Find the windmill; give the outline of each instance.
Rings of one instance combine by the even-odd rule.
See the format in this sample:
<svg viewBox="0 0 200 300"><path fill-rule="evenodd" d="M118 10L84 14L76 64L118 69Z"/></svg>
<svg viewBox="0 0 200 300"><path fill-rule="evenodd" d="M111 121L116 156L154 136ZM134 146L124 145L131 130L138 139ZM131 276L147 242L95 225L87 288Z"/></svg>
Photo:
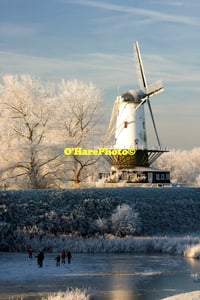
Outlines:
<svg viewBox="0 0 200 300"><path fill-rule="evenodd" d="M120 96L117 96L112 112L110 121L107 132L105 136L105 145L114 135L115 141L112 149L122 149L127 150L126 155L120 155L116 154L105 156L106 160L111 164L111 172L109 176L107 176L107 180L111 182L117 182L120 180L125 180L131 182L146 182L150 183L169 182L169 172L167 171L150 168L151 164L163 153L168 151L166 149L162 149L151 106L150 98L164 90L160 80L149 85L147 83L140 52L138 42L134 42L134 49L140 86L140 90L130 90ZM147 142L147 138L145 118L145 111L144 106L147 105L150 114L153 127L156 138L158 144L156 149L148 149ZM136 154L132 155L129 154L128 149L134 149Z"/></svg>

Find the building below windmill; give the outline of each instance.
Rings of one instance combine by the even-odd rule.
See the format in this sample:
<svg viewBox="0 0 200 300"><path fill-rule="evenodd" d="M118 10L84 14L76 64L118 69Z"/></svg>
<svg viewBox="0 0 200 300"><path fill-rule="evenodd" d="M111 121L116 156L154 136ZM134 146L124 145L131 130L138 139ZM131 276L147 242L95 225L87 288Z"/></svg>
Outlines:
<svg viewBox="0 0 200 300"><path fill-rule="evenodd" d="M104 156L111 168L109 173L99 173L99 182L106 184L111 184L122 183L131 185L132 184L142 184L157 185L170 184L170 172L167 170L162 170L151 167L157 158L164 153L167 152L166 148L161 147L150 102L150 98L164 90L161 81L158 81L148 86L145 76L138 43L134 42L137 65L139 73L140 90L130 90L120 96L117 97L112 111L110 122L105 138L105 145L114 135L114 145L110 149L124 150L125 155L113 154ZM144 105L147 104L150 114L152 122L158 145L155 149L148 149L147 142Z"/></svg>
<svg viewBox="0 0 200 300"><path fill-rule="evenodd" d="M99 173L99 180L98 182L100 186L102 183L107 185L112 184L109 186L115 186L116 183L118 183L125 186L135 186L139 185L139 186L143 185L158 186L169 185L170 183L170 173L169 171L148 167L135 167L131 169L124 169L120 170L112 169L112 167L111 166L111 171L108 173Z"/></svg>

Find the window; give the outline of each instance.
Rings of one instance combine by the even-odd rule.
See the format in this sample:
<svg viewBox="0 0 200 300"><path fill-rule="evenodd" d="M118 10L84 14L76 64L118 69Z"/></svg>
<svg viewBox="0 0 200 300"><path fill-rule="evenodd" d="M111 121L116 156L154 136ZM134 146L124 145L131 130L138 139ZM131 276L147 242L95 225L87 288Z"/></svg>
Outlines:
<svg viewBox="0 0 200 300"><path fill-rule="evenodd" d="M156 180L160 180L160 174L156 174Z"/></svg>
<svg viewBox="0 0 200 300"><path fill-rule="evenodd" d="M124 128L127 128L128 126L128 122L126 120L124 123Z"/></svg>
<svg viewBox="0 0 200 300"><path fill-rule="evenodd" d="M161 180L164 180L165 178L165 174L161 174Z"/></svg>

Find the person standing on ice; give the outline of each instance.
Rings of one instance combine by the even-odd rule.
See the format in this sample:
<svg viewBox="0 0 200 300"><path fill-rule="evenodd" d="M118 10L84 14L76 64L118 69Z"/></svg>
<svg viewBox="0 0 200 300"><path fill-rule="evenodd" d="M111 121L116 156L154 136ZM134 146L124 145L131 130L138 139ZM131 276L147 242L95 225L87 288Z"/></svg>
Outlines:
<svg viewBox="0 0 200 300"><path fill-rule="evenodd" d="M60 255L57 255L55 259L56 259L56 267L59 267L60 265Z"/></svg>
<svg viewBox="0 0 200 300"><path fill-rule="evenodd" d="M44 254L41 250L37 257L37 262L40 268L43 267Z"/></svg>
<svg viewBox="0 0 200 300"><path fill-rule="evenodd" d="M33 250L31 246L29 246L28 251L29 259L32 259L32 256Z"/></svg>
<svg viewBox="0 0 200 300"><path fill-rule="evenodd" d="M62 264L65 264L66 253L65 250L62 250L61 256L62 260Z"/></svg>
<svg viewBox="0 0 200 300"><path fill-rule="evenodd" d="M67 251L68 264L72 263L71 262L71 260L72 256L70 251Z"/></svg>

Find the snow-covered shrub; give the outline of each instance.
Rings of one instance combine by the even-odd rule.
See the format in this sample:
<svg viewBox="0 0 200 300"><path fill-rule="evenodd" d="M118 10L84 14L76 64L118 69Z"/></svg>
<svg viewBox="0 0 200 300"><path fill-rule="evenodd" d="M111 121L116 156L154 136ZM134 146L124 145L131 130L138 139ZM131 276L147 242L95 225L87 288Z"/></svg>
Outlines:
<svg viewBox="0 0 200 300"><path fill-rule="evenodd" d="M108 221L104 218L100 218L100 217L96 220L96 224L100 234L102 234L107 231L108 227Z"/></svg>
<svg viewBox="0 0 200 300"><path fill-rule="evenodd" d="M78 289L80 288L76 288L72 289L67 289L65 292L61 292L50 294L46 297L46 296L41 299L42 300L62 300L60 299L67 300L90 300L94 299L94 295L90 288Z"/></svg>
<svg viewBox="0 0 200 300"><path fill-rule="evenodd" d="M138 212L136 212L133 208L126 204L121 204L123 205L118 205L116 209L112 215L111 218L113 230L113 232L116 236L123 237L127 235L131 235L136 231L136 227L138 222Z"/></svg>
<svg viewBox="0 0 200 300"><path fill-rule="evenodd" d="M184 256L192 258L200 258L200 244L196 244L198 245L194 245L192 246L187 248L184 252Z"/></svg>

